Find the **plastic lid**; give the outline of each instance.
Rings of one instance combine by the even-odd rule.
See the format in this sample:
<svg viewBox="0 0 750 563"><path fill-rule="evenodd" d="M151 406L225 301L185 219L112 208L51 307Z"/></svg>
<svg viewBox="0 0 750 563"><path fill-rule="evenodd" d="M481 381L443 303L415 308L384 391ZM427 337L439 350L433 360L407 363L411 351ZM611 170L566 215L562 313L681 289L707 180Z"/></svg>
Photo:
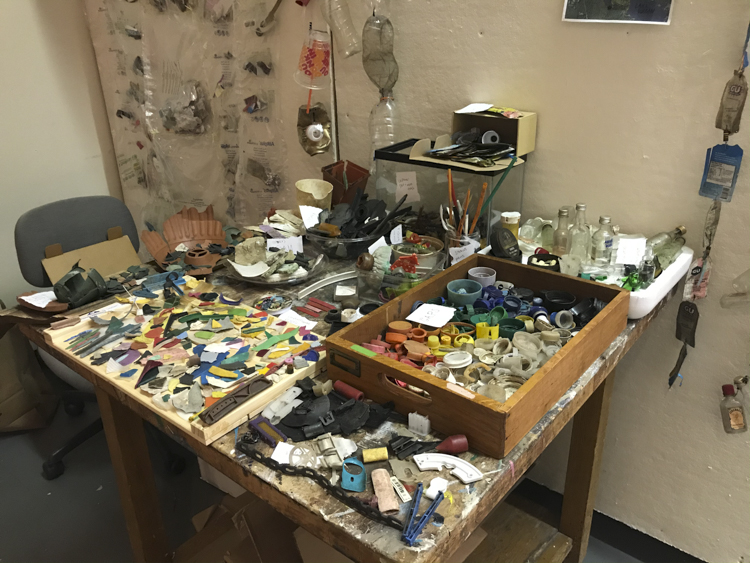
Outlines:
<svg viewBox="0 0 750 563"><path fill-rule="evenodd" d="M722 385L722 391L724 396L734 396L735 394L735 389L733 384L726 384Z"/></svg>

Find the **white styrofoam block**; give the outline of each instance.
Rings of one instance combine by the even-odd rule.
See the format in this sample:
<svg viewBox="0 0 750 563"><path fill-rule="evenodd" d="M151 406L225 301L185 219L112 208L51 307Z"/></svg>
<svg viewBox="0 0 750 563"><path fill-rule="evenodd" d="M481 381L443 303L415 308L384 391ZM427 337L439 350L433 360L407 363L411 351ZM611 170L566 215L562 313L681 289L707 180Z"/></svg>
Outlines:
<svg viewBox="0 0 750 563"><path fill-rule="evenodd" d="M411 432L420 436L425 436L429 434L431 429L429 418L415 412L408 414L408 427Z"/></svg>

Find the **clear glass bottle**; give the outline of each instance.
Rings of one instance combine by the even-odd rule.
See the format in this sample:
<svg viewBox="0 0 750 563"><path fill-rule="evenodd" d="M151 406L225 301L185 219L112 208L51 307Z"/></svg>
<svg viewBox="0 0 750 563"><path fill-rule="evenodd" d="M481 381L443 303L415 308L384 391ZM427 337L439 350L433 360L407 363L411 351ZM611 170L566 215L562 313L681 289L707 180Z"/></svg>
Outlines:
<svg viewBox="0 0 750 563"><path fill-rule="evenodd" d="M676 229L659 233L647 239L646 244L652 247L655 255L658 255L660 249L678 237L684 236L686 232L686 228L683 226L678 226Z"/></svg>
<svg viewBox="0 0 750 563"><path fill-rule="evenodd" d="M725 432L730 433L738 433L747 431L747 420L745 416L743 404L736 398L734 385L730 384L722 385L722 390L724 397L720 403L721 415Z"/></svg>
<svg viewBox="0 0 750 563"><path fill-rule="evenodd" d="M558 256L562 256L569 253L571 246L569 223L569 213L567 208L560 208L558 214L558 225L553 234L553 248L552 253Z"/></svg>
<svg viewBox="0 0 750 563"><path fill-rule="evenodd" d="M680 254L685 243L685 239L679 236L674 239L661 246L657 252L655 252L655 260L659 273L670 266L677 258Z"/></svg>
<svg viewBox="0 0 750 563"><path fill-rule="evenodd" d="M640 288L643 289L647 288L653 282L655 274L655 266L653 258L653 249L647 245L644 256L639 267L639 279L641 284Z"/></svg>
<svg viewBox="0 0 750 563"><path fill-rule="evenodd" d="M598 266L605 268L609 266L611 257L613 241L613 233L611 223L611 217L607 216L601 216L599 221L600 227L594 234L592 238L591 253L591 258L593 263Z"/></svg>
<svg viewBox="0 0 750 563"><path fill-rule="evenodd" d="M353 25L348 5L346 0L323 0L321 4L321 12L324 19L331 29L334 39L334 43L339 53L347 57L354 55L362 50L359 34Z"/></svg>
<svg viewBox="0 0 750 563"><path fill-rule="evenodd" d="M569 254L580 258L583 264L588 262L590 254L591 237L589 228L586 222L586 204L579 202L576 206L576 221L570 232L570 236L571 244Z"/></svg>

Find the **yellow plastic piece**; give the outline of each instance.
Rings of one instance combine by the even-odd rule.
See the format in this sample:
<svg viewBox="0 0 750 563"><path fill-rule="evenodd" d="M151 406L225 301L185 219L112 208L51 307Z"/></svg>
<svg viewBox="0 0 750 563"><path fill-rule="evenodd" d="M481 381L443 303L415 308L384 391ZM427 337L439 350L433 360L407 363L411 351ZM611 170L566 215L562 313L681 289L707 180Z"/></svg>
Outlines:
<svg viewBox="0 0 750 563"><path fill-rule="evenodd" d="M368 463L378 461L386 461L389 456L387 447L382 447L380 448L366 449L362 451L363 459L363 463Z"/></svg>
<svg viewBox="0 0 750 563"><path fill-rule="evenodd" d="M137 342L148 344L152 343L152 339L146 337L142 335L135 337L133 340Z"/></svg>
<svg viewBox="0 0 750 563"><path fill-rule="evenodd" d="M309 349L311 345L307 342L305 342L291 351L292 355L296 355L301 353Z"/></svg>
<svg viewBox="0 0 750 563"><path fill-rule="evenodd" d="M236 379L238 378L238 374L234 372L221 368L217 366L213 366L208 370L208 372L219 377L227 378Z"/></svg>
<svg viewBox="0 0 750 563"><path fill-rule="evenodd" d="M435 354L438 349L439 349L440 343L438 336L429 336L427 340L427 345L430 349L432 354Z"/></svg>
<svg viewBox="0 0 750 563"><path fill-rule="evenodd" d="M115 296L116 300L121 303L129 303L130 301L130 297L126 295L122 295L118 294L116 295Z"/></svg>
<svg viewBox="0 0 750 563"><path fill-rule="evenodd" d="M450 346L452 341L451 337L447 335L441 335L440 340L440 344L443 346Z"/></svg>
<svg viewBox="0 0 750 563"><path fill-rule="evenodd" d="M290 349L289 347L286 347L282 348L278 348L268 354L268 358L271 359L275 359L285 355L289 353Z"/></svg>
<svg viewBox="0 0 750 563"><path fill-rule="evenodd" d="M247 317L241 316L235 316L230 319L233 324L238 325L242 325L247 324L249 320Z"/></svg>
<svg viewBox="0 0 750 563"><path fill-rule="evenodd" d="M222 326L220 322L215 320L212 320L212 328L217 329L222 327L220 326Z"/></svg>
<svg viewBox="0 0 750 563"><path fill-rule="evenodd" d="M175 378L169 381L168 388L169 392L173 394L174 390L180 382L179 383L179 378Z"/></svg>
<svg viewBox="0 0 750 563"><path fill-rule="evenodd" d="M485 322L481 322L476 324L476 332L477 338L487 338L495 340L499 337L499 326L489 326L489 324Z"/></svg>
<svg viewBox="0 0 750 563"><path fill-rule="evenodd" d="M222 398L226 396L226 393L224 392L218 391L214 391L211 396L214 398Z"/></svg>
<svg viewBox="0 0 750 563"><path fill-rule="evenodd" d="M462 334L455 337L454 344L455 347L459 347L464 344L474 344L474 339L470 335Z"/></svg>
<svg viewBox="0 0 750 563"><path fill-rule="evenodd" d="M267 374L269 370L268 366L257 371L258 374L261 375L266 375L266 372Z"/></svg>

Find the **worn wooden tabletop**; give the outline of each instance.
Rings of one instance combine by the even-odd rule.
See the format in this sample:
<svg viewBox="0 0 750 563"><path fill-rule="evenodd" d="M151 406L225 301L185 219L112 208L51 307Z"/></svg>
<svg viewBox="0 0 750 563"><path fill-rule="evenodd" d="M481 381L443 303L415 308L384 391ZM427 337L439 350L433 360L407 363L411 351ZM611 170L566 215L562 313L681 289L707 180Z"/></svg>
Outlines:
<svg viewBox="0 0 750 563"><path fill-rule="evenodd" d="M654 310L641 320L628 322L627 327L505 459L497 460L470 452L460 455L479 469L485 476L478 482L466 486L449 474L448 470L420 473L416 471L412 478L401 476L405 482L422 482L427 486L432 478L440 476L449 480L449 493L437 511L445 518L442 524L430 523L420 537L421 543L409 549L402 541L398 531L374 522L355 512L328 495L322 488L307 478L282 475L258 463L252 463L235 449L235 432L230 433L207 447L197 443L188 436L178 436L211 464L266 500L280 511L355 560L366 561L441 561L447 559L507 494L552 440L596 391L670 298L670 293ZM214 275L212 282L226 284L225 291L242 295L246 303L267 293L284 294L294 299L304 286L289 287L284 289L249 285ZM409 433L403 425L387 422L375 431L360 431L351 436L362 449L385 445L392 432ZM114 397L139 415L159 425L158 417L138 409L122 397ZM44 347L43 338L38 338L42 327L26 325L23 332ZM326 275L352 270L352 264L333 262ZM326 286L312 295L331 302L334 286ZM314 331L327 335L329 326L320 319ZM386 461L381 464L368 464L368 470L382 466L391 469ZM104 382L100 382L101 388L111 395L115 395ZM368 480L369 491L362 494L362 498L370 498L372 491ZM270 456L270 448L261 444L262 452ZM420 513L425 509L429 501L423 500ZM239 429L240 434L247 430L244 426ZM356 284L356 279L344 283ZM81 374L90 379L91 373Z"/></svg>

